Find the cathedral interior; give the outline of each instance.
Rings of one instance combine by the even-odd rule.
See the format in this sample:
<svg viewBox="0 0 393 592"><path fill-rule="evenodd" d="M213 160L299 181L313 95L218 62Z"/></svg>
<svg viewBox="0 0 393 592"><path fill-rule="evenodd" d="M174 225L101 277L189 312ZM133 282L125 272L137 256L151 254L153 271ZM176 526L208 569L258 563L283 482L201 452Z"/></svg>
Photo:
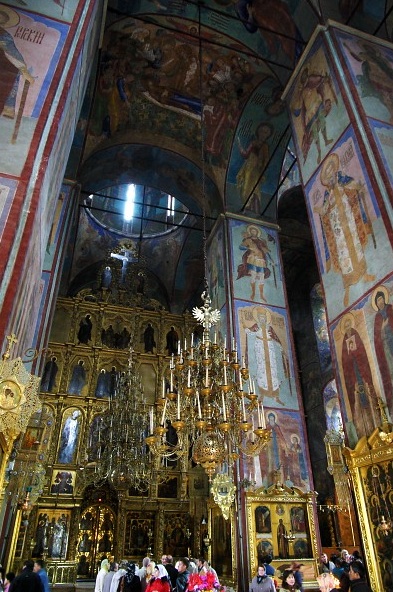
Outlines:
<svg viewBox="0 0 393 592"><path fill-rule="evenodd" d="M269 554L278 575L295 560L302 563L305 589L319 590L318 555L360 550L372 590L393 592L393 209L393 16L391 3L378 0L50 0L3 0L0 4L0 63L4 74L0 88L0 278L0 326L3 357L0 363L0 564L16 573L26 558L44 558L52 585L71 590L93 583L102 557L140 561L146 556L159 560L162 554L208 558L223 584L245 591L261 560Z"/></svg>

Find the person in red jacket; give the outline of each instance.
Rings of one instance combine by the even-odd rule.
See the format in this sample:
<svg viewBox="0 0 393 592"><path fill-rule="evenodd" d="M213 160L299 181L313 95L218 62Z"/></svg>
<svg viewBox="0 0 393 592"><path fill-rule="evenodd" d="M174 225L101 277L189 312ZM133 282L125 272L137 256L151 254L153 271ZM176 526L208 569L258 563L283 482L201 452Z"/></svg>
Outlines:
<svg viewBox="0 0 393 592"><path fill-rule="evenodd" d="M155 567L153 572L153 576L150 580L148 584L145 592L171 592L171 587L169 581L169 576L167 571L165 567L160 564Z"/></svg>

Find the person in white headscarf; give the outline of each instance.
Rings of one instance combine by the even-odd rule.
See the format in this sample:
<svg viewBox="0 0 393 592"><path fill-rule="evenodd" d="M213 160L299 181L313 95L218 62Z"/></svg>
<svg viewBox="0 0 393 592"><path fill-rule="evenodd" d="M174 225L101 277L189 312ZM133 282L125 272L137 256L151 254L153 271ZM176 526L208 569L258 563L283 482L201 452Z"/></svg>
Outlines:
<svg viewBox="0 0 393 592"><path fill-rule="evenodd" d="M171 592L171 587L169 577L169 575L164 565L161 564L154 567L153 573L152 577L147 585L146 592Z"/></svg>
<svg viewBox="0 0 393 592"><path fill-rule="evenodd" d="M103 592L103 585L105 577L109 571L110 564L109 563L108 559L103 559L105 560L102 560L100 569L97 574L94 592Z"/></svg>

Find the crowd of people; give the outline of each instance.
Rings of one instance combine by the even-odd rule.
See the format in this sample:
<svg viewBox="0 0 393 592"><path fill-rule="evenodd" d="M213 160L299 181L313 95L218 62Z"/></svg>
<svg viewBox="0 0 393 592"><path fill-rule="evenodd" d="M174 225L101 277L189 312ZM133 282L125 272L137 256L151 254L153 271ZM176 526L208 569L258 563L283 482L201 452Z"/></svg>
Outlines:
<svg viewBox="0 0 393 592"><path fill-rule="evenodd" d="M330 592L340 591L349 592L372 592L367 582L366 575L366 569L359 552L355 551L350 555L347 550L342 550L339 555L331 555L330 560L325 552L321 554L319 560L319 571L324 580L323 585L323 590L326 590L326 579L331 576L331 587ZM270 556L261 557L256 576L252 579L248 592L283 592L287 590L291 592L304 592L303 583L302 564L296 561L292 562L289 568L278 575L271 565L272 557ZM281 578L281 585L278 583Z"/></svg>
<svg viewBox="0 0 393 592"><path fill-rule="evenodd" d="M212 578L217 589L219 585L217 573L203 557L195 560L184 557L180 559L174 564L172 555L163 555L160 563L156 564L151 558L144 557L141 568L132 561L110 562L106 558L102 560L96 579L94 592L187 592L190 580L195 574Z"/></svg>

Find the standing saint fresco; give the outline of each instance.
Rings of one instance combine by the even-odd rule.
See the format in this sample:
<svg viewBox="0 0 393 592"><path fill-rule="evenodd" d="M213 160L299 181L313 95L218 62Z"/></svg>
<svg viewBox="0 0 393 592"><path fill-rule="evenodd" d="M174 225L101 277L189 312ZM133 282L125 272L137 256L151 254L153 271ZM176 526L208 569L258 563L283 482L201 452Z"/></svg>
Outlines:
<svg viewBox="0 0 393 592"><path fill-rule="evenodd" d="M341 274L345 290L343 302L346 307L349 303L349 291L351 286L356 284L361 280L366 281L373 281L376 277L367 273L367 263L365 255L365 249L371 236L375 247L376 243L371 221L369 216L364 187L361 182L356 182L353 178L342 173L338 154L332 152L325 160L320 173L320 181L325 188L322 205L314 208L314 212L319 215L322 230L323 244L327 272L334 271Z"/></svg>
<svg viewBox="0 0 393 592"><path fill-rule="evenodd" d="M248 225L239 248L243 252L242 262L238 267L238 274L237 279L247 276L250 278L250 285L251 289L250 300L256 300L256 288L258 288L259 292L257 299L261 301L267 302L264 292L264 288L265 280L270 277L271 273L268 264L273 267L275 264L270 254L270 250L266 240L262 236L262 231L257 225Z"/></svg>
<svg viewBox="0 0 393 592"><path fill-rule="evenodd" d="M372 293L372 306L376 313L374 323L374 341L376 356L383 386L389 411L393 415L393 306L389 302L389 292L385 286L380 286Z"/></svg>

